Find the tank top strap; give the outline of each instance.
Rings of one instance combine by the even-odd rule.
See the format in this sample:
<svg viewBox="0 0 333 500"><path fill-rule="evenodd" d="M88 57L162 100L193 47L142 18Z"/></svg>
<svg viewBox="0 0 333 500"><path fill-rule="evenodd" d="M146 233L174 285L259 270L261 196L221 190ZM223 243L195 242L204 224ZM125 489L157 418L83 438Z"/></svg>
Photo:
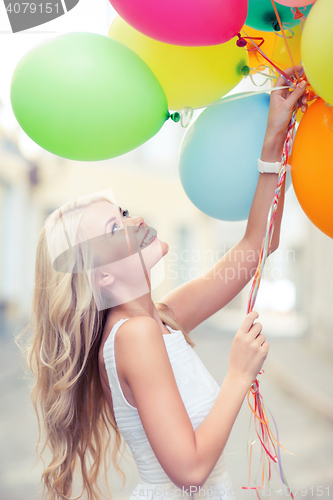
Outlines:
<svg viewBox="0 0 333 500"><path fill-rule="evenodd" d="M137 408L131 405L126 399L122 389L120 383L116 366L114 343L116 333L122 324L130 318L120 320L113 326L109 335L104 344L103 349L103 354L105 366L108 377L109 384L111 392L114 411L116 417L117 409L124 408L132 410L133 412L137 412Z"/></svg>

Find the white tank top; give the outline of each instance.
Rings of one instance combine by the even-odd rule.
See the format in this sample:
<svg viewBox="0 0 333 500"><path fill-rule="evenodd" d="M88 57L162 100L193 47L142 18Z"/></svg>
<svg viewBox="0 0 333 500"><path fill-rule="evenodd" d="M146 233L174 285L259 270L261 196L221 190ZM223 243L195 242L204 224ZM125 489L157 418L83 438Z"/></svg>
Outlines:
<svg viewBox="0 0 333 500"><path fill-rule="evenodd" d="M210 475L201 489L197 491L193 488L191 492L177 488L164 471L153 451L142 424L137 408L131 405L126 399L121 388L116 369L114 351L114 339L118 329L128 318L118 321L113 327L104 345L103 350L104 361L111 391L114 412L117 425L121 434L130 448L137 466L141 481L132 492L131 499L144 496L144 500L150 500L154 498L170 500L170 496L178 497L181 495L202 500L203 489L207 490L205 499L224 500L236 500L230 478L225 469L225 459L223 451ZM171 333L163 336L170 361L178 388L194 430L196 429L210 411L219 393L220 387L208 371L194 350L186 340L181 330L174 330L166 325Z"/></svg>

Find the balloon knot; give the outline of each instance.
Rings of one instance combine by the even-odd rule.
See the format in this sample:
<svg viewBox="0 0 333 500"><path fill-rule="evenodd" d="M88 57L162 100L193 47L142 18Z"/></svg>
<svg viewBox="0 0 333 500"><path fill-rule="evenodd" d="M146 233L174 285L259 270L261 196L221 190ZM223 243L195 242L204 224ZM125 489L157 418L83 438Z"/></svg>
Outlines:
<svg viewBox="0 0 333 500"><path fill-rule="evenodd" d="M169 113L171 112L167 111L166 120L164 121L166 121L170 118L175 122L179 122L181 118L181 116L179 112L175 112L171 114Z"/></svg>
<svg viewBox="0 0 333 500"><path fill-rule="evenodd" d="M303 9L303 13L298 7L290 7L291 9L291 11L294 15L294 19L302 19L303 16L305 18L304 12L305 14L305 7L300 7Z"/></svg>
<svg viewBox="0 0 333 500"><path fill-rule="evenodd" d="M277 19L276 19L272 21L272 27L274 31L280 31L280 27L279 23Z"/></svg>
<svg viewBox="0 0 333 500"><path fill-rule="evenodd" d="M238 40L236 41L236 45L239 47L245 47L247 44L246 40L242 37L240 33L238 33L237 36L238 36Z"/></svg>
<svg viewBox="0 0 333 500"><path fill-rule="evenodd" d="M291 7L291 9L293 13L294 14L293 19L296 20L300 19L304 17L304 13L300 11L300 9L296 7Z"/></svg>
<svg viewBox="0 0 333 500"><path fill-rule="evenodd" d="M250 70L249 66L245 65L241 67L240 70L243 75L246 76L250 74Z"/></svg>

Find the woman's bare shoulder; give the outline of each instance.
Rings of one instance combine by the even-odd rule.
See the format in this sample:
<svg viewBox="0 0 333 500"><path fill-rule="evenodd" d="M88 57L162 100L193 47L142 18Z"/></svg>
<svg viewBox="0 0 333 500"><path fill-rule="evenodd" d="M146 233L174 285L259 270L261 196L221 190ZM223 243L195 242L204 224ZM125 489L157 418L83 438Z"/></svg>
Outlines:
<svg viewBox="0 0 333 500"><path fill-rule="evenodd" d="M149 332L152 329L159 329L157 322L152 318L145 316L137 316L126 318L120 316L119 318L112 318L112 321L106 323L104 329L103 336L107 338L111 332L113 327L122 319L127 319L118 327L117 332L132 332L145 332L148 328Z"/></svg>
<svg viewBox="0 0 333 500"><path fill-rule="evenodd" d="M134 316L126 319L118 328L115 343L116 341L118 346L124 343L133 342L137 339L143 340L143 336L147 340L152 335L156 336L156 333L159 333L159 327L156 321L152 318L144 316ZM104 363L103 352L104 346L113 328L120 320L126 318L114 318L111 320L106 322L103 331L99 352L99 360Z"/></svg>
<svg viewBox="0 0 333 500"><path fill-rule="evenodd" d="M122 342L141 342L144 340L148 340L150 336L155 336L158 334L161 336L160 328L156 321L152 318L144 316L137 316L133 317L130 317L127 321L123 322L117 330L117 335L116 337L119 344Z"/></svg>

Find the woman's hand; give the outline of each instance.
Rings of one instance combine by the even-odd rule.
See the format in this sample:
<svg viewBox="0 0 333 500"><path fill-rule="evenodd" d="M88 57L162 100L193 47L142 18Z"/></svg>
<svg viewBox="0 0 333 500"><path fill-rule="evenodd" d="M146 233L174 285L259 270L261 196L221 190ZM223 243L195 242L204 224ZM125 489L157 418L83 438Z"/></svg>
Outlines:
<svg viewBox="0 0 333 500"><path fill-rule="evenodd" d="M271 93L269 111L265 136L262 151L261 160L269 162L281 161L282 152L293 110L298 100L301 107L301 111L305 112L307 108L307 101L306 96L303 96L306 86L299 85L291 92L289 88L277 90L273 90ZM279 87L288 85L281 75L276 82L275 87ZM293 68L289 68L284 71L289 76L295 75ZM300 72L303 66L296 66L296 70Z"/></svg>
<svg viewBox="0 0 333 500"><path fill-rule="evenodd" d="M266 135L271 139L276 138L279 142L283 144L287 133L289 123L295 106L298 100L303 113L307 110L307 100L305 96L302 96L306 88L306 83L301 82L301 84L297 86L295 90L291 91L289 88L277 90L273 90L271 93L268 119L267 124ZM287 86L287 84L283 76L280 75L276 82L275 87ZM292 67L285 70L284 71L288 76L297 75ZM296 66L297 73L301 73L302 66Z"/></svg>
<svg viewBox="0 0 333 500"><path fill-rule="evenodd" d="M228 369L228 374L233 378L244 381L250 385L256 378L268 354L269 348L269 343L265 341L266 337L261 333L262 325L255 321L259 316L256 311L251 311L245 318L235 336L231 348Z"/></svg>

